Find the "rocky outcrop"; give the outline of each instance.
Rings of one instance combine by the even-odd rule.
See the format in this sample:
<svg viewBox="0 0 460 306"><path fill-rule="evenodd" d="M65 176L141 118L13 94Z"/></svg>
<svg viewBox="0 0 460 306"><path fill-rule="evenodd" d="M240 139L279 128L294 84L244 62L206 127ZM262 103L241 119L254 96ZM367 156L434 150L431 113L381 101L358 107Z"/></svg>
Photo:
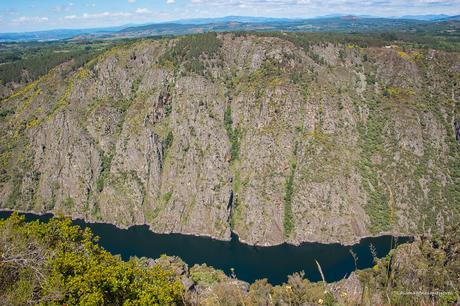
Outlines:
<svg viewBox="0 0 460 306"><path fill-rule="evenodd" d="M326 42L302 46L285 37L220 34L208 34L168 40L145 40L112 49L73 72L63 65L2 101L0 187L0 207L41 212L58 212L92 221L109 222L123 227L146 223L155 232L175 232L229 239L232 230L246 243L264 245L310 241L351 243L364 236L386 233L410 234L437 231L458 218L459 196L459 155L455 120L458 116L460 58L459 54L438 52L433 57L426 51L345 46Z"/></svg>

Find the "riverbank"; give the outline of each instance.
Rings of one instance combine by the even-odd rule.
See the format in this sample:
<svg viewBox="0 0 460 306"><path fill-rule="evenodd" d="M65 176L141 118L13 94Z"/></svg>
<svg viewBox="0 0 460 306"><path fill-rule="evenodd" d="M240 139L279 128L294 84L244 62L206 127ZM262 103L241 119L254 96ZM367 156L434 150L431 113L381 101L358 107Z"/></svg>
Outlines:
<svg viewBox="0 0 460 306"><path fill-rule="evenodd" d="M337 243L329 244L315 243L303 243L298 246L287 244L265 247L248 245L243 243L234 234L230 241L216 240L208 237L192 236L180 234L161 234L153 233L146 225L134 226L124 230L113 225L104 223L88 223L79 219L72 221L77 225L90 228L94 234L100 237L99 244L113 254L120 254L125 261L133 256L140 257L156 258L164 254L178 256L190 265L199 264L207 264L223 271L229 275L235 270L240 279L249 282L253 282L258 279L266 278L273 284L280 284L287 281L287 276L296 272L305 271L305 277L312 281L317 281L322 279L317 267L316 260L320 263L324 271L326 281L333 282L348 276L357 268L362 269L372 267L373 263L373 255L370 249L371 244L375 248L376 256L383 257L395 246L395 242L402 243L409 241L407 237L396 239L391 236L385 236L363 239L357 244L350 246L345 246ZM26 215L27 220L37 220L48 221L53 215L34 215L30 213ZM3 211L0 216L6 217L12 213ZM351 252L356 254L359 260L355 263Z"/></svg>
<svg viewBox="0 0 460 306"><path fill-rule="evenodd" d="M337 250L323 251L320 258L311 264L321 276L319 280L313 282L308 279L308 272L297 272L290 274L281 284L273 284L269 279L259 278L253 281L242 281L240 268L230 269L230 274L206 264L189 264L179 257L162 255L155 258L131 257L129 261L124 257L112 255L100 247L105 243L107 230L112 232L113 248L117 244L124 249L129 246L124 242L146 245L142 235L149 232L145 226L122 230L110 225L99 224L92 229L100 232L100 240L94 239L93 235L83 227L73 226L69 219L53 219L48 222L24 222L22 218L14 217L5 221L0 219L0 300L13 305L50 303L72 305L93 303L111 305L129 301L134 304L215 305L381 305L449 305L458 303L458 270L460 259L458 251L458 228L446 228L446 233L435 240L424 239L400 245L381 260L372 255L372 269L361 269L357 264L346 277L330 283L324 282L328 275L343 264L338 260L339 266L331 267L324 260L327 256L336 255ZM194 248L180 240L184 235L161 235L176 240L183 250L207 253L212 249ZM289 249L292 256L284 259L278 255L278 264L295 260L295 250ZM226 253L212 244L215 254L227 261ZM269 262L264 262L264 269L269 272L278 267ZM435 293L411 295L404 292L423 292ZM379 244L371 248L376 255L379 251ZM250 247L259 251L278 247L264 248ZM357 260L361 255L359 249L355 249ZM132 235L130 240L125 236L128 231ZM426 273L424 267L430 267L430 273ZM28 214L29 221L35 216ZM246 266L252 268L252 262ZM208 241L212 239L197 238Z"/></svg>
<svg viewBox="0 0 460 306"><path fill-rule="evenodd" d="M363 240L371 238L377 238L383 236L392 236L396 238L412 237L412 234L395 231L386 231L371 235L365 235L353 237L353 238L346 241L341 241L336 239L318 240L286 241L279 243L272 244L264 242L260 242L252 243L241 238L236 231L232 230L231 229L229 237L217 237L213 235L203 234L198 234L185 231L155 231L149 224L143 223L138 223L127 226L125 225L96 220L82 216L74 216L60 213L46 212L39 212L31 210L27 211L21 210L15 210L0 208L0 212L10 212L15 211L24 214L32 214L42 216L46 215L67 217L73 220L80 220L87 223L112 225L120 229L126 230L132 227L139 226L147 226L152 233L157 234L177 234L198 237L203 237L221 241L231 241L232 236L236 236L239 242L248 246L263 247L274 247L284 245L300 246L306 243L337 244L344 246L352 246L359 243Z"/></svg>

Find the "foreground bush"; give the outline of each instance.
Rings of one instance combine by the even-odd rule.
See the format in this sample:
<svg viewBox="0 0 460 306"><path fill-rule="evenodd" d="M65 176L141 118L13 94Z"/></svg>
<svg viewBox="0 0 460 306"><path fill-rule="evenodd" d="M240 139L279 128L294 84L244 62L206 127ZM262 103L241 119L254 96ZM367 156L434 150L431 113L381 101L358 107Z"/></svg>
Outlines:
<svg viewBox="0 0 460 306"><path fill-rule="evenodd" d="M149 305L182 304L183 286L173 271L164 269L158 265L146 266L136 259L125 262L104 250L96 244L97 240L88 229L83 230L77 226L73 226L70 220L52 219L49 223L25 222L23 217L14 214L8 219L0 222L0 303L15 305L37 304L76 305Z"/></svg>
<svg viewBox="0 0 460 306"><path fill-rule="evenodd" d="M224 272L205 265L196 265L190 268L180 258L164 256L156 260L134 258L126 262L102 249L89 229L84 230L72 224L69 219L52 219L47 223L33 222L29 223L14 213L8 220L0 220L0 305L221 305L456 305L459 301L460 269L460 228L448 228L442 236L416 239L413 243L400 245L384 258L375 260L375 267L357 271L348 278L336 283L311 282L304 278L304 273L296 273L288 277L287 283L276 287L264 280L259 280L250 285L237 279L234 272L230 278Z"/></svg>

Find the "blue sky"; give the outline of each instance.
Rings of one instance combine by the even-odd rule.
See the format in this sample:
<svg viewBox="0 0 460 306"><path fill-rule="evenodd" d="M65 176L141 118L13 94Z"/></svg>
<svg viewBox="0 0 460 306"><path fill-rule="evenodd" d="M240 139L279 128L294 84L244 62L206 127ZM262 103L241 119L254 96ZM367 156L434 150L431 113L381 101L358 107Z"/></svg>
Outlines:
<svg viewBox="0 0 460 306"><path fill-rule="evenodd" d="M349 14L366 14L382 16L397 16L413 14L442 14L455 15L460 14L460 0L365 0L361 1L355 0L203 0L72 0L68 1L56 0L0 0L0 32L32 31L49 29L102 27L137 23L137 24L190 18L217 17L232 15L277 17L304 18L336 13Z"/></svg>

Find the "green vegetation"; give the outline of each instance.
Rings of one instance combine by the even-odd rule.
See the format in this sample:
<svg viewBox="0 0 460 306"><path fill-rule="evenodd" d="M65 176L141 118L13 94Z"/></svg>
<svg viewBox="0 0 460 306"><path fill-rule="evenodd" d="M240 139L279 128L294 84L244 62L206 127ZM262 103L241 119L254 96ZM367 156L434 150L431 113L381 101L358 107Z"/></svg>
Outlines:
<svg viewBox="0 0 460 306"><path fill-rule="evenodd" d="M73 225L69 219L53 218L47 224L36 221L28 223L14 213L9 219L0 221L0 302L6 305L172 305L344 305L374 305L384 302L390 305L451 305L456 303L460 297L458 292L460 269L460 228L448 227L442 236L421 237L412 243L399 245L382 259L375 258L375 249L370 245L375 264L373 268L355 271L355 275L336 283L312 282L304 278L304 272L291 274L285 284L273 286L264 279L255 282L247 287L237 279L233 268L231 276L227 276L221 271L205 265L196 265L189 269L179 258L163 256L156 260L132 258L126 262L102 249L97 243L98 239L90 231ZM404 294L408 292L427 292L427 294ZM182 282L191 284L185 288Z"/></svg>
<svg viewBox="0 0 460 306"><path fill-rule="evenodd" d="M94 41L85 43L60 42L50 43L13 43L0 45L0 82L6 84L11 82L22 83L33 81L46 74L53 68L65 62L69 62L70 70L75 70L80 67L98 54L102 53L111 44Z"/></svg>
<svg viewBox="0 0 460 306"><path fill-rule="evenodd" d="M392 251L384 258L376 261L374 268L356 272L363 286L362 304L371 304L372 296L385 296L389 305L454 305L460 298L458 289L460 284L460 247L460 229L456 226L446 228L445 233L430 238L424 237L414 243L402 245ZM425 292L422 294L410 294L414 292Z"/></svg>
<svg viewBox="0 0 460 306"><path fill-rule="evenodd" d="M377 100L373 100L368 103L369 109L369 116L367 122L367 126L362 126L359 128L360 136L361 159L358 166L363 177L363 186L368 194L368 201L365 209L371 220L371 230L374 232L381 232L391 229L391 219L392 209L389 205L389 196L387 191L387 187L383 181L380 166L373 163L372 158L378 156L384 155L383 133L383 129L386 121L381 110L381 104Z"/></svg>
<svg viewBox="0 0 460 306"><path fill-rule="evenodd" d="M297 156L298 142L295 145L293 157L292 157L290 174L286 181L284 201L284 233L287 238L293 231L295 225L294 220L292 209L292 199L294 191L294 179L297 166L297 162L296 160Z"/></svg>
<svg viewBox="0 0 460 306"><path fill-rule="evenodd" d="M456 52L460 51L460 41L458 37L460 22L456 21L454 24L455 31L451 33L447 31L438 29L433 25L431 31L427 26L427 30L423 33L409 33L406 28L390 30L387 28L380 32L376 31L335 31L331 30L312 32L299 32L295 31L289 32L255 32L250 34L264 37L268 36L281 38L291 42L307 51L311 45L326 43L338 44L350 46L355 46L363 48L374 47L382 47L388 45L395 44L399 45L405 49L430 49L430 48L452 52ZM248 32L237 32L237 35L246 35Z"/></svg>
<svg viewBox="0 0 460 306"><path fill-rule="evenodd" d="M160 57L159 61L162 65L167 66L172 65L176 70L181 66L185 67L185 71L204 75L206 69L206 65L204 59L213 59L217 57L220 48L222 44L216 33L204 33L206 34L184 36L178 40L174 47Z"/></svg>
<svg viewBox="0 0 460 306"><path fill-rule="evenodd" d="M167 192L163 195L163 197L162 198L164 203L168 203L170 200L172 196L173 192L171 191Z"/></svg>
<svg viewBox="0 0 460 306"><path fill-rule="evenodd" d="M167 153L172 145L174 138L172 131L169 131L166 137L163 142L164 152L166 156L167 154Z"/></svg>
<svg viewBox="0 0 460 306"><path fill-rule="evenodd" d="M108 154L102 154L102 160L101 171L99 177L97 181L97 191L101 193L103 189L110 172L111 163L113 158L113 152L112 152Z"/></svg>
<svg viewBox="0 0 460 306"><path fill-rule="evenodd" d="M67 209L71 209L75 207L75 200L71 197L69 196L65 198L63 202L63 206L67 208Z"/></svg>
<svg viewBox="0 0 460 306"><path fill-rule="evenodd" d="M7 220L0 222L0 300L7 305L41 304L45 305L151 305L182 304L181 298L184 288L173 271L164 269L158 265L150 267L138 259L132 259L128 262L124 262L118 257L113 256L96 244L97 240L88 229L83 230L77 226L72 226L71 220L53 219L47 224L36 222L26 223L23 217L14 214Z"/></svg>
<svg viewBox="0 0 460 306"><path fill-rule="evenodd" d="M231 105L228 105L225 111L224 116L224 124L226 132L231 144L231 162L235 161L239 159L240 143L242 131L240 127L233 128L232 112Z"/></svg>
<svg viewBox="0 0 460 306"><path fill-rule="evenodd" d="M224 114L224 126L231 145L230 154L230 158L231 170L233 174L232 191L233 191L232 202L232 208L230 222L230 227L235 228L238 220L241 216L241 211L243 207L237 195L241 192L241 180L239 167L240 167L239 161L239 156L242 133L242 129L238 126L235 128L233 128L233 121L232 116L231 101L229 101Z"/></svg>
<svg viewBox="0 0 460 306"><path fill-rule="evenodd" d="M191 274L191 279L196 283L204 283L208 285L210 285L221 280L223 276L222 272L214 269L205 265L192 269Z"/></svg>
<svg viewBox="0 0 460 306"><path fill-rule="evenodd" d="M454 142L450 142L450 156L449 167L451 170L450 174L452 177L452 182L448 187L447 194L448 200L452 205L459 216L460 214L460 152L459 145Z"/></svg>

